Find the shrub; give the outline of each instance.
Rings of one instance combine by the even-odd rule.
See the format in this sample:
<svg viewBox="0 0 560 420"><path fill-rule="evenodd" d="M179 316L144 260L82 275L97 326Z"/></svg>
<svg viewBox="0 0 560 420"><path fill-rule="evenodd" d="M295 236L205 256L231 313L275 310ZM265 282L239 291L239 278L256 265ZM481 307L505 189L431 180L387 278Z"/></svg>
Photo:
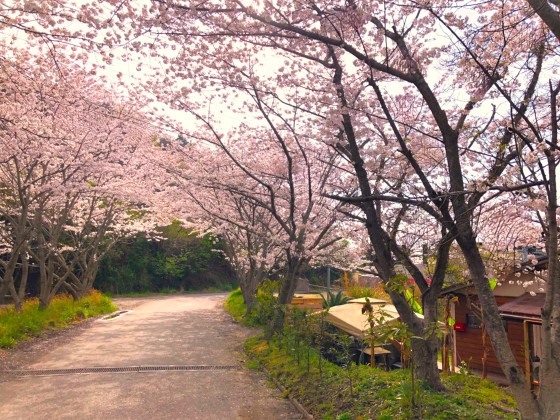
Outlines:
<svg viewBox="0 0 560 420"><path fill-rule="evenodd" d="M389 301L389 296L384 290L382 284L378 284L371 287L367 286L361 286L355 283L348 286L347 294L353 298L361 298L366 297L385 300Z"/></svg>
<svg viewBox="0 0 560 420"><path fill-rule="evenodd" d="M238 321L242 321L243 318L246 312L246 308L241 290L238 288L230 293L225 303L225 309Z"/></svg>

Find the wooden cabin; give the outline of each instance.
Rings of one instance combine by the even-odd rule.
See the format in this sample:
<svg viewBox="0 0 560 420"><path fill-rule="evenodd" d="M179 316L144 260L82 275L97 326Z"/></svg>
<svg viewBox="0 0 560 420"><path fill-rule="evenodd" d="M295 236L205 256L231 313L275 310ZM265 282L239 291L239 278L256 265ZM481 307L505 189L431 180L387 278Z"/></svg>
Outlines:
<svg viewBox="0 0 560 420"><path fill-rule="evenodd" d="M544 302L544 294L538 292L542 286L532 284L534 278L532 274L522 274L521 277L496 286L494 293L514 355L520 367L524 368L529 383L538 383L537 371L541 353L541 317L540 312ZM484 337L485 332L481 320L481 313L477 293L472 285L462 285L443 289L442 296L456 296L459 300L451 304L451 316L455 321L452 337L452 364L456 369L460 366L465 366L470 370L481 372L485 369L489 376L504 376L488 337ZM486 352L486 366L484 367L483 360Z"/></svg>

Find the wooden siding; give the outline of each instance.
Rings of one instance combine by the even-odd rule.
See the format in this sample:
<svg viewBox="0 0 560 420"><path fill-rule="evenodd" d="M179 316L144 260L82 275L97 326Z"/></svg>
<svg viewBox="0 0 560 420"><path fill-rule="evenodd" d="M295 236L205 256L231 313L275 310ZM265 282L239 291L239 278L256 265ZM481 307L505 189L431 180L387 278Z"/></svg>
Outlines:
<svg viewBox="0 0 560 420"><path fill-rule="evenodd" d="M456 336L456 342L457 362L458 366L464 360L470 368L477 370L482 370L482 358L484 350L482 344L482 328L469 328L468 325L465 332L455 332ZM524 369L525 364L524 353L524 345L523 320L507 319L507 328L508 340L512 348L515 357L520 367ZM468 306L466 296L460 296L459 301L455 307L455 318L457 322L467 322L467 313L470 313ZM487 369L489 373L503 374L500 366L492 348L489 337L486 340L489 351L487 362ZM510 297L495 297L498 305L505 303L513 299ZM471 297L471 301L476 302L476 297Z"/></svg>
<svg viewBox="0 0 560 420"><path fill-rule="evenodd" d="M299 308L312 309L320 310L322 307L323 301L321 297L294 297L291 302L291 305Z"/></svg>

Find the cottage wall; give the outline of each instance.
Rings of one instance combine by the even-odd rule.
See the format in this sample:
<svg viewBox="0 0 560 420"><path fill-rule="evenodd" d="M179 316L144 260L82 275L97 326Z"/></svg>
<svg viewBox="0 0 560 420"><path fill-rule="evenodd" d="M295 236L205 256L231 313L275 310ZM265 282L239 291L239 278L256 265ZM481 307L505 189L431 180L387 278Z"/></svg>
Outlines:
<svg viewBox="0 0 560 420"><path fill-rule="evenodd" d="M457 366L463 361L472 369L477 370L482 370L482 359L484 350L482 344L482 328L471 328L467 326L466 331L463 332L455 331ZM523 320L508 319L504 321L507 329L508 339L518 363L521 368L525 367L524 350L524 341ZM455 321L467 323L467 314L473 313L468 306L467 297L460 295L459 302L455 304ZM499 374L503 374L491 345L489 338L487 336L487 345L490 350L487 359L487 369L489 373ZM513 297L496 296L496 300L499 305L511 301ZM477 303L476 297L472 296L470 298L472 302Z"/></svg>

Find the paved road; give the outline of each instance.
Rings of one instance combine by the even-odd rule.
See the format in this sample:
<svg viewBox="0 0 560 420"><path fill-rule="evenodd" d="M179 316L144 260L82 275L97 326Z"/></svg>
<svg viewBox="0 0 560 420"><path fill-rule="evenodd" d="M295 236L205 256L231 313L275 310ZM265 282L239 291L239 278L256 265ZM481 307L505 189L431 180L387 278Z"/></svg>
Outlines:
<svg viewBox="0 0 560 420"><path fill-rule="evenodd" d="M278 390L269 386L261 375L243 368L219 370L219 366L242 366L243 355L241 344L252 332L232 322L222 308L224 293L141 299L134 302L123 301L124 308L136 306L129 312L110 320L97 320L71 340L54 348L31 363L26 369L123 368L134 366L206 366L206 371L172 371L109 373L70 374L22 377L0 383L0 419L211 419L296 419L300 417L292 405L281 397Z"/></svg>

